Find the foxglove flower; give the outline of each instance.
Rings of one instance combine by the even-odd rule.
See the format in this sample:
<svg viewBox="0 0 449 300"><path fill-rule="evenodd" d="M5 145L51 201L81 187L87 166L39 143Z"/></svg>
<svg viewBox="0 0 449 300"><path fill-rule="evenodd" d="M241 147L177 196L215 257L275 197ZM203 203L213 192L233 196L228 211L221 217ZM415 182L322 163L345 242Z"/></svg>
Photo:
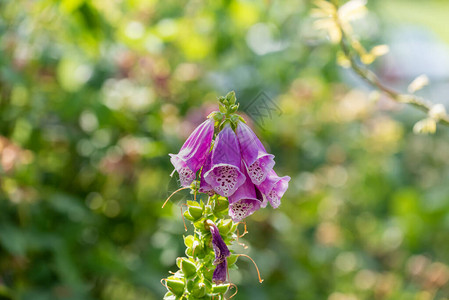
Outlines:
<svg viewBox="0 0 449 300"><path fill-rule="evenodd" d="M217 266L213 274L213 283L219 284L226 281L227 267L227 262L226 258L230 256L230 252L222 237L221 236L217 227L212 221L208 221L209 229L212 235L212 245L214 250L215 258L213 264Z"/></svg>
<svg viewBox="0 0 449 300"><path fill-rule="evenodd" d="M242 155L242 158L245 163L249 176L252 182L257 185L261 184L265 179L267 174L273 167L275 163L274 160L274 155L267 153L264 147L253 131L245 124L243 122L239 122L237 126L236 132L238 139Z"/></svg>
<svg viewBox="0 0 449 300"><path fill-rule="evenodd" d="M257 211L260 207L263 199L261 199L260 194L256 189L256 187L247 175L244 184L239 187L233 195L229 197L229 215L233 220L234 222L238 222Z"/></svg>
<svg viewBox="0 0 449 300"><path fill-rule="evenodd" d="M240 186L245 182L245 176L240 169L241 163L240 150L236 135L229 124L226 124L222 131L217 136L212 152L211 160L212 166L210 170L205 173L204 178L207 183L212 187L215 192L225 197L231 196L237 189Z"/></svg>
<svg viewBox="0 0 449 300"><path fill-rule="evenodd" d="M225 258L222 262L217 265L213 273L213 277L212 279L215 284L220 284L226 281L227 269L227 261Z"/></svg>
<svg viewBox="0 0 449 300"><path fill-rule="evenodd" d="M291 179L289 176L279 177L274 170L271 170L262 184L259 185L258 188L264 196L266 200L268 200L273 208L277 208L280 204L280 200L286 191L288 187L288 183ZM266 205L266 201L262 206Z"/></svg>
<svg viewBox="0 0 449 300"><path fill-rule="evenodd" d="M206 160L201 171L200 182L199 192L201 193L205 193L211 196L215 193L211 185L205 181L204 176L211 168L211 152L209 152L207 156Z"/></svg>
<svg viewBox="0 0 449 300"><path fill-rule="evenodd" d="M214 119L208 119L197 127L188 138L180 150L178 154L169 154L171 157L170 161L174 166L180 177L181 185L185 187L190 185L195 178L197 171L201 168L205 161L210 148L214 132Z"/></svg>

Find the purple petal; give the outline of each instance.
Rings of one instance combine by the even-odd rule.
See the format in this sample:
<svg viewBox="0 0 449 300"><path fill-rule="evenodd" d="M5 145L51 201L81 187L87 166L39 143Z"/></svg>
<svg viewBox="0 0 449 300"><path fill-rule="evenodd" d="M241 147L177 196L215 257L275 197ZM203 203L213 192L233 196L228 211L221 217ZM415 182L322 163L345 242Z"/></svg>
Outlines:
<svg viewBox="0 0 449 300"><path fill-rule="evenodd" d="M228 123L218 135L215 141L211 159L212 167L207 173L206 171L204 178L207 183L211 185L215 192L222 196L227 197L231 195L236 191L238 187L242 185L245 180L245 176L240 169L241 165L240 151L236 136L229 124Z"/></svg>
<svg viewBox="0 0 449 300"><path fill-rule="evenodd" d="M178 154L169 154L171 157L171 161L180 176L181 184L184 186L188 186L195 178L195 173L201 168L205 161L210 148L214 132L214 119L207 119L194 130L181 148Z"/></svg>
<svg viewBox="0 0 449 300"><path fill-rule="evenodd" d="M288 176L280 177L272 170L268 175L265 181L257 187L260 189L260 190L268 200L273 208L277 208L280 204L280 200L286 191L288 187L288 182L292 179Z"/></svg>
<svg viewBox="0 0 449 300"><path fill-rule="evenodd" d="M254 184L261 184L265 179L267 174L273 167L275 163L274 160L274 155L267 153L263 145L252 130L248 126L242 122L239 122L236 131L242 155L243 160L247 167L248 173L251 179Z"/></svg>
<svg viewBox="0 0 449 300"><path fill-rule="evenodd" d="M227 257L231 254L228 248L220 234L218 228L212 221L210 225L209 224L209 229L211 233L212 237L212 245L214 250L215 258L213 264L217 266L213 274L213 282L217 284L221 283L226 281L227 269Z"/></svg>
<svg viewBox="0 0 449 300"><path fill-rule="evenodd" d="M206 172L207 173L211 168L211 153L209 153L207 157L203 167L201 171L200 181L200 185L199 192L201 193L205 193L211 196L215 193L211 185L206 182L204 178Z"/></svg>
<svg viewBox="0 0 449 300"><path fill-rule="evenodd" d="M187 166L186 162L182 160L182 159L175 155L170 154L171 157L170 160L173 165L178 173L180 178L181 185L184 187L189 186L195 178L195 172L194 172Z"/></svg>
<svg viewBox="0 0 449 300"><path fill-rule="evenodd" d="M230 252L226 244L221 236L217 227L215 224L209 226L209 229L212 235L212 245L214 250L215 256L214 264L218 264L222 262L224 260L226 260L226 257L230 256Z"/></svg>
<svg viewBox="0 0 449 300"><path fill-rule="evenodd" d="M217 265L213 273L213 277L212 279L215 284L220 284L226 281L227 271L227 261L225 258L221 263Z"/></svg>
<svg viewBox="0 0 449 300"><path fill-rule="evenodd" d="M257 186L255 187L256 191L256 198L261 202L260 206L261 208L265 208L266 207L268 202L267 197L264 196Z"/></svg>
<svg viewBox="0 0 449 300"><path fill-rule="evenodd" d="M259 209L260 209L261 202L256 199L257 200L251 199L243 199L229 206L229 215L233 220L234 222L238 222L252 214Z"/></svg>
<svg viewBox="0 0 449 300"><path fill-rule="evenodd" d="M247 175L246 177L245 183L239 187L233 195L229 197L229 216L232 218L234 222L238 222L248 216L252 214L259 209L262 203L261 195L256 192L256 188Z"/></svg>

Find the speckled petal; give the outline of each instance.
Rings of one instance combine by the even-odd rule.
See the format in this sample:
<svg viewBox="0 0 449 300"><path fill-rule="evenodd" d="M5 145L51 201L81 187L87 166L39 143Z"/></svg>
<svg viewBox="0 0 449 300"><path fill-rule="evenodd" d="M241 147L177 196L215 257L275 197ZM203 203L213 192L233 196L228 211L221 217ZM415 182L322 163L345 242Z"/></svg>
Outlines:
<svg viewBox="0 0 449 300"><path fill-rule="evenodd" d="M280 204L280 200L288 188L288 184L291 178L289 176L279 177L272 169L268 175L264 182L258 186L259 189L268 200L273 208L277 208Z"/></svg>
<svg viewBox="0 0 449 300"><path fill-rule="evenodd" d="M217 137L212 151L212 155L211 159L212 167L204 176L205 181L213 188L215 192L225 197L229 197L242 185L245 180L245 176L241 169L241 164L240 151L236 136L229 124L227 124Z"/></svg>
<svg viewBox="0 0 449 300"><path fill-rule="evenodd" d="M173 165L178 173L180 178L181 185L185 187L190 185L195 178L195 172L194 172L187 166L186 162L182 160L182 159L175 155L169 155L171 156L170 160Z"/></svg>
<svg viewBox="0 0 449 300"><path fill-rule="evenodd" d="M262 203L262 199L260 193L258 194L256 190L256 187L249 178L247 175L246 178L245 183L239 187L233 195L229 197L229 216L234 220L232 221L238 222L250 215L259 209Z"/></svg>
<svg viewBox="0 0 449 300"><path fill-rule="evenodd" d="M251 179L254 184L261 184L265 179L267 174L273 167L275 163L274 160L274 155L267 153L265 148L252 130L243 122L239 122L236 131L237 136L242 155L242 158L245 163L248 173Z"/></svg>
<svg viewBox="0 0 449 300"><path fill-rule="evenodd" d="M207 157L208 152L209 152L214 132L214 119L208 119L198 126L192 133L181 148L178 154L169 154L171 158L171 161L180 176L181 186L189 186L195 178L196 173L203 165Z"/></svg>

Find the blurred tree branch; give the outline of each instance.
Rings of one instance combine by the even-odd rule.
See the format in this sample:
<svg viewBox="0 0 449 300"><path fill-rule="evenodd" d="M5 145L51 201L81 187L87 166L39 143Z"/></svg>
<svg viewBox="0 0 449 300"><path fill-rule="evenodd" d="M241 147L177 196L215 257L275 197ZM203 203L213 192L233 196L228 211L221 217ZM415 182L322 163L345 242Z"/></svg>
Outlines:
<svg viewBox="0 0 449 300"><path fill-rule="evenodd" d="M338 58L340 64L345 67L350 68L361 78L371 86L387 95L395 102L408 104L426 113L428 117L415 124L414 131L421 133L434 133L438 122L449 125L449 117L443 105L441 104L434 104L428 100L413 94L414 91L418 90L427 84L427 76L421 76L414 80L409 87L409 93L401 93L383 84L377 75L369 69L368 65L375 61L376 58L387 53L389 48L385 45L378 45L367 51L353 33L351 22L364 17L367 13L366 0L351 0L340 6L336 0L330 2L323 0L316 0L315 3L317 7L312 13L317 19L315 23L316 28L326 30L332 42L340 44L341 52Z"/></svg>
<svg viewBox="0 0 449 300"><path fill-rule="evenodd" d="M348 61L352 70L361 78L370 85L387 95L396 102L409 104L419 109L427 114L432 115L432 110L435 106L429 101L416 95L410 94L400 93L383 84L375 73L370 70L365 64L357 62L357 57L352 50L346 34L341 25L340 26L341 33L340 46L345 57ZM444 114L438 114L438 121L446 125L449 125L449 117L444 111Z"/></svg>

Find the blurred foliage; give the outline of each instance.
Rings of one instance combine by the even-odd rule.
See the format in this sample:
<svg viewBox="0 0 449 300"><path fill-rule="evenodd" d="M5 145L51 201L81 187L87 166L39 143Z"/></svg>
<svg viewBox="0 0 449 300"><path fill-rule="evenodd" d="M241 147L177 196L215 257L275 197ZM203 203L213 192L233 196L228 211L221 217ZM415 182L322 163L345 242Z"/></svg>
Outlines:
<svg viewBox="0 0 449 300"><path fill-rule="evenodd" d="M386 99L372 100L364 86L346 86L340 83L347 75L335 64L336 48L326 43L321 35L313 31L309 2L300 0L273 1L75 0L0 0L0 299L161 299L165 289L159 282L174 265L183 248L183 228L178 205L190 195L180 196L162 211L161 204L177 186L176 180L168 177L172 170L167 154L177 152L184 138L215 106L216 96L235 89L244 108L263 90L283 112L266 118L258 133L275 154L279 173L293 177L280 209L259 211L248 221L247 252L257 261L265 281L260 285L251 266L239 262L239 271L231 271L231 280L239 286L238 299L316 299L343 300L366 299L448 299L449 262L449 138L445 127L432 137L412 135L413 110L400 111ZM373 16L368 24L370 40L382 40L379 20ZM403 6L414 6L421 2L402 2ZM437 11L444 1L433 1Z"/></svg>

